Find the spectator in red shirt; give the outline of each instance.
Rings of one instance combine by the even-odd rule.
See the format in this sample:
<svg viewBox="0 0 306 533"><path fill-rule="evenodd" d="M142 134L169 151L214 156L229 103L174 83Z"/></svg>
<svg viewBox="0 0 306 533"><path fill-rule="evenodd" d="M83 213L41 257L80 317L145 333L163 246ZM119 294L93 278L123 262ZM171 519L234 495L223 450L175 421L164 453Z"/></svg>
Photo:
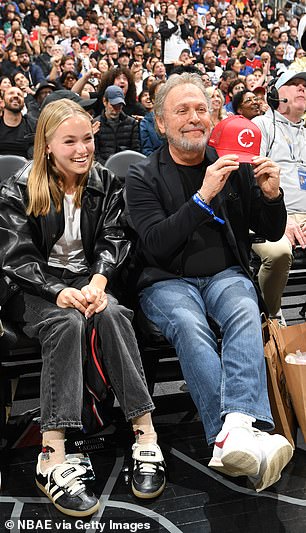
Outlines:
<svg viewBox="0 0 306 533"><path fill-rule="evenodd" d="M229 58L228 53L227 43L225 40L221 40L219 44L217 50L218 54L217 58L220 65L223 70L225 70L227 62Z"/></svg>
<svg viewBox="0 0 306 533"><path fill-rule="evenodd" d="M98 28L96 24L92 23L89 28L89 35L82 37L82 41L86 42L91 50L96 51L98 50Z"/></svg>
<svg viewBox="0 0 306 533"><path fill-rule="evenodd" d="M258 67L262 67L261 61L260 57L255 55L258 44L256 40L252 39L253 40L248 41L246 47L246 61L245 65L250 67L254 69Z"/></svg>

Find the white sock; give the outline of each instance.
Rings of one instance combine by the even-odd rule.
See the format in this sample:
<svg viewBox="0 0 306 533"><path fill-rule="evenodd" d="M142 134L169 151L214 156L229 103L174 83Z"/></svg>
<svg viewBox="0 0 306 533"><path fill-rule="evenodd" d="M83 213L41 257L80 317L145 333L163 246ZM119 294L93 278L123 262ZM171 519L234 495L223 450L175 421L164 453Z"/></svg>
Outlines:
<svg viewBox="0 0 306 533"><path fill-rule="evenodd" d="M242 425L247 425L251 427L252 427L252 425L256 420L257 419L253 417L239 412L233 412L233 413L226 414L224 423L222 429L226 428L227 429L231 427L238 427Z"/></svg>
<svg viewBox="0 0 306 533"><path fill-rule="evenodd" d="M132 422L133 430L135 435L135 439L138 444L152 444L157 442L157 435L154 428L151 417L151 413L147 413L133 419Z"/></svg>
<svg viewBox="0 0 306 533"><path fill-rule="evenodd" d="M65 460L65 430L59 429L61 430L53 430L47 431L43 433L42 444L41 469L43 473L49 468L54 465L63 463Z"/></svg>

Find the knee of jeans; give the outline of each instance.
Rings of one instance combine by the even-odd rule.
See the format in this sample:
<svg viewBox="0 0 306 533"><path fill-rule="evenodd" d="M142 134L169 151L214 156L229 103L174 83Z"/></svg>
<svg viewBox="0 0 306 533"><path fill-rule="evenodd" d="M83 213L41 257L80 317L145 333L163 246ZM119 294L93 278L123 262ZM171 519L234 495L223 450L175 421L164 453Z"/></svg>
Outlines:
<svg viewBox="0 0 306 533"><path fill-rule="evenodd" d="M86 320L84 316L81 312L76 309L75 309L68 308L64 310L67 312L63 314L63 323L66 329L75 331L80 329L80 330L85 332L86 322Z"/></svg>
<svg viewBox="0 0 306 533"><path fill-rule="evenodd" d="M173 309L170 317L170 323L175 324L176 328L179 328L180 330L190 332L197 328L199 324L202 329L205 324L203 318L203 314L198 315L198 313L194 310L192 310L176 308L177 309Z"/></svg>
<svg viewBox="0 0 306 533"><path fill-rule="evenodd" d="M101 321L108 322L114 321L118 323L123 319L127 320L131 322L133 318L133 311L116 302L114 303L108 304L106 308L102 312L97 315Z"/></svg>

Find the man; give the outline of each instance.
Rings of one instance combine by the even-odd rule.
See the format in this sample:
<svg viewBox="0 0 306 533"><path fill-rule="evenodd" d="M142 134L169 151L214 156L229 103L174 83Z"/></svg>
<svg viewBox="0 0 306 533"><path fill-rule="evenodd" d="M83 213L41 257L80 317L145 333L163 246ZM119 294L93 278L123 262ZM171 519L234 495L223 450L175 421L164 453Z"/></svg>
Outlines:
<svg viewBox="0 0 306 533"><path fill-rule="evenodd" d="M43 72L40 66L30 62L30 58L29 54L26 49L19 49L17 52L19 63L17 70L23 73L27 78L29 82L31 88L33 88L39 83L45 80Z"/></svg>
<svg viewBox="0 0 306 533"><path fill-rule="evenodd" d="M101 58L105 57L107 52L107 45L108 39L107 37L102 35L98 39L98 48L96 52L91 53L91 55L90 57L96 60L97 64Z"/></svg>
<svg viewBox="0 0 306 533"><path fill-rule="evenodd" d="M256 40L252 39L252 40L248 41L246 47L246 60L245 64L247 67L251 67L253 70L258 67L262 68L260 57L255 55L256 50L258 45Z"/></svg>
<svg viewBox="0 0 306 533"><path fill-rule="evenodd" d="M88 45L91 51L98 51L98 34L99 36L97 24L91 23L89 28L89 32L87 36L82 37L82 41L86 42Z"/></svg>
<svg viewBox="0 0 306 533"><path fill-rule="evenodd" d="M282 44L284 48L284 60L285 60L289 61L290 65L294 60L295 56L295 51L296 51L295 47L290 44L289 41L289 35L288 35L290 30L286 30L288 31L282 31L280 35L280 44Z"/></svg>
<svg viewBox="0 0 306 533"><path fill-rule="evenodd" d="M4 104L3 114L0 120L0 154L12 154L22 156L28 159L32 157L32 153L34 141L35 126L35 122L27 117L22 115L22 110L24 106L24 98L22 90L17 87L11 87L5 90L3 97L3 106Z"/></svg>
<svg viewBox="0 0 306 533"><path fill-rule="evenodd" d="M266 28L262 28L259 33L258 40L258 54L260 57L262 53L267 52L271 55L272 55L274 51L274 47L269 43L269 33L267 29Z"/></svg>
<svg viewBox="0 0 306 533"><path fill-rule="evenodd" d="M222 69L225 70L227 62L229 58L229 51L227 45L227 41L225 40L221 40L219 43L217 50L217 59Z"/></svg>
<svg viewBox="0 0 306 533"><path fill-rule="evenodd" d="M134 17L132 17L128 19L125 29L124 28L123 32L125 39L132 38L135 45L135 42L140 42L145 43L146 40L144 34L138 29L136 25L136 21Z"/></svg>
<svg viewBox="0 0 306 533"><path fill-rule="evenodd" d="M228 95L228 89L232 81L237 80L237 74L233 71L228 70L230 71L224 71L221 76L218 85L218 87L221 91L223 95L225 101L227 104L229 100Z"/></svg>
<svg viewBox="0 0 306 533"><path fill-rule="evenodd" d="M133 50L132 55L134 60L138 62L141 62L142 65L144 60L144 55L143 44L140 42L136 42L133 48Z"/></svg>
<svg viewBox="0 0 306 533"><path fill-rule="evenodd" d="M125 103L124 94L121 88L112 84L105 90L103 99L104 111L98 119L101 125L99 130L95 137L95 155L97 160L103 164L110 155L129 149L140 152L139 130L137 121L133 118L125 114L122 110Z"/></svg>
<svg viewBox="0 0 306 533"><path fill-rule="evenodd" d="M166 19L161 22L159 29L159 33L161 37L162 43L163 56L162 58L166 68L167 74L169 76L182 50L188 48L187 40L188 32L185 22L184 14L177 15L177 10L174 4L170 3L167 6Z"/></svg>
<svg viewBox="0 0 306 533"><path fill-rule="evenodd" d="M288 60L284 59L284 56L285 52L283 44L278 44L275 49L274 54L274 58L272 55L272 59L271 64L273 68L277 75L279 75L283 72L286 72L290 63Z"/></svg>
<svg viewBox="0 0 306 533"><path fill-rule="evenodd" d="M204 65L207 73L209 76L213 85L217 86L223 73L223 71L221 67L217 65L216 64L217 60L215 55L213 51L209 50L203 54Z"/></svg>
<svg viewBox="0 0 306 533"><path fill-rule="evenodd" d="M32 118L30 119L37 120L40 113L40 109L46 97L54 91L56 90L56 85L48 81L44 81L37 85L33 101L28 109L28 116Z"/></svg>
<svg viewBox="0 0 306 533"><path fill-rule="evenodd" d="M44 52L40 53L35 59L35 64L40 67L42 71L44 76L47 77L51 71L52 65L51 61L53 56L54 44L54 36L52 35L47 35L44 42Z"/></svg>
<svg viewBox="0 0 306 533"><path fill-rule="evenodd" d="M129 52L125 49L121 49L119 54L118 61L118 66L121 67L125 68L129 68L130 58Z"/></svg>
<svg viewBox="0 0 306 533"><path fill-rule="evenodd" d="M208 444L215 444L212 458L209 465L231 476L248 475L258 492L278 481L282 469L292 457L292 447L284 437L260 432L258 428L270 430L274 427L268 400L260 318L256 292L248 271L249 229L262 233L271 240L279 238L285 226L286 214L282 193L279 188L279 169L275 163L264 157L251 157L252 165L239 165L239 158L236 154L223 155L206 146L210 133L210 116L202 82L198 75L185 73L180 76L171 76L157 93L155 103L155 117L159 132L167 138L168 144L151 154L145 161L130 168L126 182L129 213L133 224L139 236L139 246L143 256L144 268L138 283L141 307L148 318L155 323L176 349L188 387L202 419ZM208 317L218 324L222 337L222 351L221 360L217 348L217 338L208 321Z"/></svg>
<svg viewBox="0 0 306 533"><path fill-rule="evenodd" d="M306 247L306 152L306 137L303 118L306 105L306 72L296 73L292 71L288 71L280 76L275 85L279 95L279 106L276 101L272 102L277 109L269 109L263 116L259 116L253 119L262 132L261 154L269 157L280 166L280 179L284 194L288 217L285 234L278 242L258 244L252 246L254 250L261 258L262 264L259 273L259 283L265 301L271 315L278 315L281 304L281 296L286 285L292 260L292 247L299 245Z"/></svg>
<svg viewBox="0 0 306 533"><path fill-rule="evenodd" d="M106 54L107 58L111 65L116 66L118 61L119 51L118 45L114 40L110 39L107 43L106 50Z"/></svg>

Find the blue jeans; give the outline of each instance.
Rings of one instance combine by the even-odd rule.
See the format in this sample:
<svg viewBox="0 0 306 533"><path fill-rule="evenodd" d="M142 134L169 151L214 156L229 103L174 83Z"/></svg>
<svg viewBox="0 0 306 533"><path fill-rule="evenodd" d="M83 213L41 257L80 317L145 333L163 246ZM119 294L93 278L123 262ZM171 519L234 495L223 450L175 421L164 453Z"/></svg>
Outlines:
<svg viewBox="0 0 306 533"><path fill-rule="evenodd" d="M203 423L208 444L213 443L222 426L225 415L231 412L240 412L257 418L256 426L262 429L270 430L274 428L267 391L266 375L259 308L255 289L250 279L241 271L240 267L232 267L213 276L200 278L182 278L157 282L143 290L140 295L141 307L148 318L158 326L163 334L175 348L191 395L197 407ZM221 358L217 348L217 339L206 318L211 318L220 328L222 343Z"/></svg>

